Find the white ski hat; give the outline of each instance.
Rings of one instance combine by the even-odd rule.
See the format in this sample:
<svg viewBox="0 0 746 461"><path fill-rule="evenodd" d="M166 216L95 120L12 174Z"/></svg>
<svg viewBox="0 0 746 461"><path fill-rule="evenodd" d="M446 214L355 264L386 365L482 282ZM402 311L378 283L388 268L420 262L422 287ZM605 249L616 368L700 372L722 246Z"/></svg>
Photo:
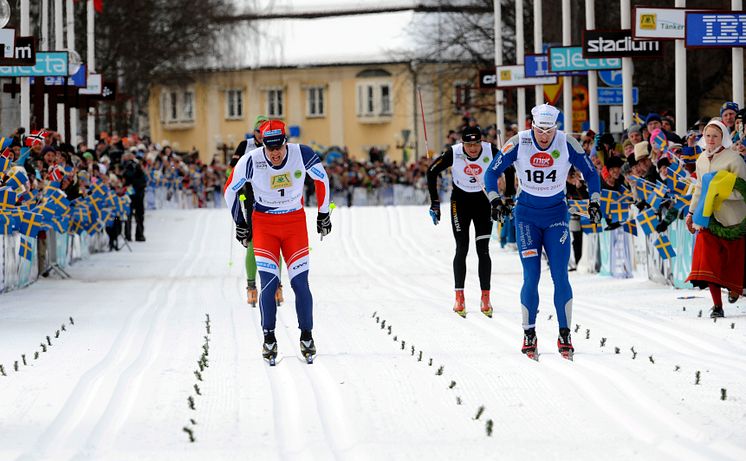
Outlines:
<svg viewBox="0 0 746 461"><path fill-rule="evenodd" d="M548 104L542 104L534 107L531 111L533 118L532 125L542 129L549 129L556 127L559 110L553 106Z"/></svg>

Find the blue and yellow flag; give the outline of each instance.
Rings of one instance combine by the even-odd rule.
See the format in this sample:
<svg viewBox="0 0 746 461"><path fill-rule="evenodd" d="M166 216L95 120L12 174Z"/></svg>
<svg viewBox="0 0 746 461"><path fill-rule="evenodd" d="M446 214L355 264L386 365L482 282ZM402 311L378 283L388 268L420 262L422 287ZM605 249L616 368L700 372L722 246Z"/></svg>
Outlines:
<svg viewBox="0 0 746 461"><path fill-rule="evenodd" d="M28 179L24 171L16 170L9 174L9 177L5 184L15 190L20 188L24 186L28 181Z"/></svg>
<svg viewBox="0 0 746 461"><path fill-rule="evenodd" d="M658 209L663 201L663 199L658 194L653 191L645 198L646 202L653 208Z"/></svg>
<svg viewBox="0 0 746 461"><path fill-rule="evenodd" d="M706 228L709 224L710 217L712 216L713 212L719 210L722 204L733 191L737 175L726 170L721 170L705 174L701 179L701 193L699 202L693 214L693 222L698 225Z"/></svg>
<svg viewBox="0 0 746 461"><path fill-rule="evenodd" d="M666 235L659 234L654 244L660 255L662 259L670 259L676 256L676 254L670 241Z"/></svg>
<svg viewBox="0 0 746 461"><path fill-rule="evenodd" d="M32 259L32 247L31 242L22 236L21 235L19 251L19 255L26 260L31 261Z"/></svg>
<svg viewBox="0 0 746 461"><path fill-rule="evenodd" d="M629 219L629 220L623 223L621 227L625 230L624 231L632 235L637 236L637 226L634 220L633 219Z"/></svg>
<svg viewBox="0 0 746 461"><path fill-rule="evenodd" d="M20 233L30 237L37 237L38 233L44 229L47 225L46 221L42 215L31 211L19 210L18 222L19 231Z"/></svg>
<svg viewBox="0 0 746 461"><path fill-rule="evenodd" d="M691 181L684 175L672 174L669 169L669 174L666 180L668 188L676 195L686 195L691 185Z"/></svg>
<svg viewBox="0 0 746 461"><path fill-rule="evenodd" d="M14 225L13 226L14 220L13 216L0 210L0 235L7 235L11 233L13 229Z"/></svg>
<svg viewBox="0 0 746 461"><path fill-rule="evenodd" d="M70 229L71 220L69 216L58 217L56 216L51 218L52 228L57 232L63 234L67 233Z"/></svg>
<svg viewBox="0 0 746 461"><path fill-rule="evenodd" d="M571 214L584 216L588 217L588 200L568 200L568 210Z"/></svg>
<svg viewBox="0 0 746 461"><path fill-rule="evenodd" d="M630 216L629 205L627 202L617 201L618 202L613 202L609 210L607 211L606 216L613 222L618 222L620 223L628 221Z"/></svg>
<svg viewBox="0 0 746 461"><path fill-rule="evenodd" d="M0 188L0 208L7 207L12 207L16 205L17 195L15 191L8 186Z"/></svg>
<svg viewBox="0 0 746 461"><path fill-rule="evenodd" d="M602 226L591 222L589 219L581 216L580 220L581 226L581 230L586 234L599 233L603 231Z"/></svg>
<svg viewBox="0 0 746 461"><path fill-rule="evenodd" d="M612 204L618 202L621 198L621 194L615 191L607 189L602 189L600 193L600 202L602 211L604 215L608 214L611 208Z"/></svg>
<svg viewBox="0 0 746 461"><path fill-rule="evenodd" d="M685 146L682 149L681 154L679 154L679 158L685 163L690 164L696 162L702 150L697 146L693 147Z"/></svg>
<svg viewBox="0 0 746 461"><path fill-rule="evenodd" d="M659 222L656 212L655 208L648 208L641 212L637 216L638 224L645 234L649 235L656 232L655 228Z"/></svg>

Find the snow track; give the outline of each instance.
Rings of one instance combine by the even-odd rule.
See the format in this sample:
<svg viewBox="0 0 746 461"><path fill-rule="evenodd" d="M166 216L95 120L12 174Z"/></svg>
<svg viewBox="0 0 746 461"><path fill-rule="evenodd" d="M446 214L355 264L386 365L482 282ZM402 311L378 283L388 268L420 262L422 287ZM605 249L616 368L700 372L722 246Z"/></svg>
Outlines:
<svg viewBox="0 0 746 461"><path fill-rule="evenodd" d="M746 327L743 301L726 308L727 318L714 323L706 317L708 298L675 299L683 293L636 278L624 281L573 272L575 362L562 360L556 350L556 324L550 275L544 271L540 287L541 309L538 320L540 362L529 361L519 353L521 337L519 300L521 269L517 254L491 247L493 319L479 314L475 251L468 255L466 320L451 312L453 242L447 209L440 226L433 226L425 207L340 208L333 214L333 233L322 242L311 235L311 286L314 297L315 337L319 353L312 366L301 359L293 292L283 271L285 302L278 310L276 333L280 356L277 367L268 367L261 358L262 331L259 310L246 305L242 248L233 240L226 210L173 210L148 213L148 243L133 243L133 253L102 253L72 267L72 281L42 280L26 289L0 296L0 360L9 376L0 378L0 459L55 460L269 459L274 460L481 459L637 459L746 460L746 361ZM76 320L39 359L13 373L11 365L69 314ZM197 380L194 372L205 341L205 313L211 317L209 365ZM308 210L309 229L315 229L315 211ZM184 427L191 427L197 442L189 443ZM484 430L488 418L494 422L492 437ZM50 292L66 301L49 304ZM720 400L720 388L727 389L728 400ZM194 398L195 410L187 407L187 397ZM698 371L702 382L693 384Z"/></svg>

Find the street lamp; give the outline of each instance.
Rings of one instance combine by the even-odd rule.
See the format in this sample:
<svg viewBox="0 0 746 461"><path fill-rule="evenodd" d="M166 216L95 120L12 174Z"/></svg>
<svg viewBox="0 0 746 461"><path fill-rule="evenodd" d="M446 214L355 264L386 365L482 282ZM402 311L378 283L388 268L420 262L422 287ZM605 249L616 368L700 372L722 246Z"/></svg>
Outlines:
<svg viewBox="0 0 746 461"><path fill-rule="evenodd" d="M9 4L7 0L0 0L0 28L5 27L8 23L10 19L11 15L11 9Z"/></svg>

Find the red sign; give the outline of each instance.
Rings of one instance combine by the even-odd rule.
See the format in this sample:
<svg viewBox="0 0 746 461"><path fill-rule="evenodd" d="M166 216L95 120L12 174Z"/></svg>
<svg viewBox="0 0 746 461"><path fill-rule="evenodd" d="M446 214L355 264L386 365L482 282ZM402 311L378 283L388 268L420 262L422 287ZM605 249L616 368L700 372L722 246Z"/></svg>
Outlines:
<svg viewBox="0 0 746 461"><path fill-rule="evenodd" d="M533 167L540 168L547 168L553 166L554 161L552 157L549 153L543 152L538 152L531 157L530 162Z"/></svg>
<svg viewBox="0 0 746 461"><path fill-rule="evenodd" d="M481 166L477 164L467 164L464 169L464 173L468 175L469 176L477 176L481 174L483 170Z"/></svg>

